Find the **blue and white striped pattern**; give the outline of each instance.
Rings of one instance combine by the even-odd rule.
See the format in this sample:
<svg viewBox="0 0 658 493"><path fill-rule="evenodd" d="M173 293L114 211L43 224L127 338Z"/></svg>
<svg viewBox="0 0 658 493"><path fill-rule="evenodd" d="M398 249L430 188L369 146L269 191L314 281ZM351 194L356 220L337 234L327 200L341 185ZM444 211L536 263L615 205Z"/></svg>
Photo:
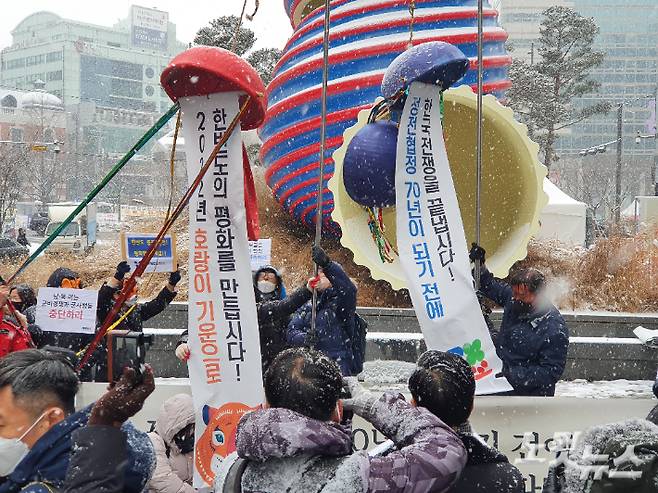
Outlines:
<svg viewBox="0 0 658 493"><path fill-rule="evenodd" d="M307 5L322 4L316 0L284 0L284 4L295 30L285 49L268 89L269 105L265 121L259 132L264 143L260 158L267 168L266 179L279 203L298 221L310 227L315 223L319 173L320 109L322 69L323 7L319 8L300 18ZM344 130L355 123L359 111L372 105L376 98L381 96L380 87L384 72L394 58L407 48L409 39L409 0L332 0L331 5L327 139L323 204L324 228L328 234L340 235L339 227L329 219L334 199L325 184L333 173L332 152L341 145ZM471 61L470 70L460 82L474 86L476 81L477 0L416 0L413 43L418 44L429 41L445 41L456 45ZM511 61L503 46L508 36L498 24L496 11L486 8L484 24L484 90L500 98L510 85L506 72Z"/></svg>

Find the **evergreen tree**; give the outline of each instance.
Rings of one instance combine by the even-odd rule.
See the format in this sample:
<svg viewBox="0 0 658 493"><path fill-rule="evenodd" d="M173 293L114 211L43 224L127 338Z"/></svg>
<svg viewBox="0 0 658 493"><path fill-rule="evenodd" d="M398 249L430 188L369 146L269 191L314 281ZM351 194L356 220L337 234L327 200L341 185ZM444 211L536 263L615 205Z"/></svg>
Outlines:
<svg viewBox="0 0 658 493"><path fill-rule="evenodd" d="M193 42L199 45L214 46L230 50L241 56L250 50L253 46L256 40L256 36L252 30L241 25L234 44L233 39L240 23L239 17L232 15L228 16L222 16L215 19L211 20L209 25L200 29L197 33Z"/></svg>
<svg viewBox="0 0 658 493"><path fill-rule="evenodd" d="M594 40L599 30L593 18L586 18L571 8L559 6L549 8L542 13L542 18L538 51L540 59L535 65L531 66L521 61L514 61L510 71L510 78L514 85L508 92L509 105L528 127L532 137L539 142L544 154L544 164L549 168L556 159L554 148L559 131L597 114L609 112L610 105L607 101L587 106L574 107L572 99L596 92L600 88L600 83L591 78L591 71L603 63L604 53L593 49Z"/></svg>

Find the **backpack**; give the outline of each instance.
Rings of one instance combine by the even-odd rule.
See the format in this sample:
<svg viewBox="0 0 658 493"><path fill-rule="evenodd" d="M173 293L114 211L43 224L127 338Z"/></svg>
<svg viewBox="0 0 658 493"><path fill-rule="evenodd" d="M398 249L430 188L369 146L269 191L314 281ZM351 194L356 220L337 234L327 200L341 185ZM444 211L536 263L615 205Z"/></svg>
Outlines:
<svg viewBox="0 0 658 493"><path fill-rule="evenodd" d="M357 375L362 372L365 359L366 349L366 341L368 324L367 321L355 312L354 317L354 333L351 339L352 351L352 375Z"/></svg>

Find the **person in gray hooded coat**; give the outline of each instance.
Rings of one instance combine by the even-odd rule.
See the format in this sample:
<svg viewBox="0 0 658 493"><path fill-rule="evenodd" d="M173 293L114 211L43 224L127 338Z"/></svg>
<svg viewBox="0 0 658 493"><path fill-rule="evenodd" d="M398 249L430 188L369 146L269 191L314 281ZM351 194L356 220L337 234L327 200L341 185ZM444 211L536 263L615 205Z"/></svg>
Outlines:
<svg viewBox="0 0 658 493"><path fill-rule="evenodd" d="M339 400L344 383L337 363L317 351L295 347L282 352L274 361L265 376L265 391L268 407L245 414L238 425L236 441L237 452L224 459L216 477L215 492L268 493L398 492L413 493L445 492L456 482L466 462L466 450L457 435L438 418L425 409L408 404L399 393L386 393L380 396L365 391L353 377L347 379L352 398ZM381 432L392 439L399 449L385 457L371 457L365 452L352 453L351 431L339 424L344 410L349 410L369 421Z"/></svg>
<svg viewBox="0 0 658 493"><path fill-rule="evenodd" d="M152 442L155 450L157 462L155 471L147 487L149 493L194 493L196 489L192 488L193 467L194 431L195 415L191 396L187 394L177 394L164 402L155 425L155 431L148 435Z"/></svg>

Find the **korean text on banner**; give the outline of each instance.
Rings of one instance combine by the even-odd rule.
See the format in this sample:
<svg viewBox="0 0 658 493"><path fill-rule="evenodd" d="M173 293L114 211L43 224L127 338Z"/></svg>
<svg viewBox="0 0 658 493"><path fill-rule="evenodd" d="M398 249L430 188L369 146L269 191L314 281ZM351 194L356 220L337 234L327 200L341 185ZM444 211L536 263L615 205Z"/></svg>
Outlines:
<svg viewBox="0 0 658 493"><path fill-rule="evenodd" d="M401 120L397 148L396 186L397 238L400 260L408 281L410 295L428 348L452 352L464 357L473 368L479 395L513 390L505 378L499 375L503 364L497 356L474 290L466 240L443 137L440 107L440 95L436 86L416 82L411 85Z"/></svg>
<svg viewBox="0 0 658 493"><path fill-rule="evenodd" d="M194 486L199 487L212 485L217 468L223 458L234 450L237 424L243 414L263 402L260 348L255 299L251 275L244 200L241 135L236 130L219 152L189 205L189 227L190 245L189 268L190 278L188 324L191 355L188 365L196 416L196 433ZM180 99L183 121L183 134L185 139L188 177L193 180L238 111L238 93L232 92Z"/></svg>
<svg viewBox="0 0 658 493"><path fill-rule="evenodd" d="M122 233L122 258L128 262L132 270L136 268L157 236L156 234L140 233ZM177 264L176 239L175 235L166 235L156 251L145 271L146 272L172 272L176 270Z"/></svg>
<svg viewBox="0 0 658 493"><path fill-rule="evenodd" d="M98 295L97 291L76 289L42 287L38 291L36 314L36 323L42 330L66 333L72 333L95 334L97 301Z"/></svg>

